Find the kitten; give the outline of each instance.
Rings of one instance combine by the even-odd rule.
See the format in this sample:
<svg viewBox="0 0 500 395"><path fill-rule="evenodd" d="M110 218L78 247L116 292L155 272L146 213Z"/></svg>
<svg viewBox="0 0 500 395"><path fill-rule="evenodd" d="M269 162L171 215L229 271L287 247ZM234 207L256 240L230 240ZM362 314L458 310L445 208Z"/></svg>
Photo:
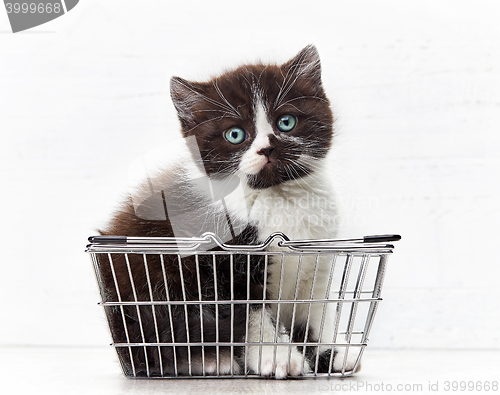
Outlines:
<svg viewBox="0 0 500 395"><path fill-rule="evenodd" d="M209 229L231 244L259 244L275 231L283 232L291 239L311 239L334 238L337 228L337 216L333 196L324 173L325 158L331 146L333 135L333 115L322 85L319 55L314 46L307 46L295 57L282 65L245 65L206 82L189 82L177 77L171 78L171 95L179 117L183 136L196 143L199 160L188 160L158 176L153 182L162 186L161 193L146 199L147 188L139 189L115 216L102 234L134 236L197 236ZM300 260L294 256L287 256L283 265L280 260L269 260L267 274L263 256L253 256L250 269L251 287L247 290L247 256L235 255L231 273L229 258L222 257L215 270L210 257L182 256L182 271L176 258L164 254L165 276L158 255L129 255L131 281L125 258L112 255L114 274L107 257L102 257L101 276L105 284L107 300L166 300L165 277L170 300L199 300L229 299L232 281L235 299L294 299L325 298L331 261L306 255ZM279 316L275 303L263 310L262 306L251 308L247 323L246 306L235 305L233 313L221 304L218 314L219 326L215 326L216 310L205 306L201 312L197 305L164 307L123 307L124 319L119 308L107 308L114 342L184 342L215 341L217 337L222 342L234 341L273 342L277 332L278 341L317 341L332 342L333 329L321 324L324 306L308 308L308 304L282 305ZM127 369L134 369L138 375L241 373L243 350L220 347L219 366L214 363L216 350L209 347L203 349L176 347L119 349ZM309 358L319 351L323 360L329 361L332 350L301 350L284 346L260 348L249 346L245 357L250 372L278 378L301 375L311 370ZM222 204L211 199L196 182L195 172L215 181L237 177L241 193L227 195ZM172 212L181 213L189 211L199 227L174 225ZM340 351L334 350L333 371L339 371L344 358ZM152 213L160 202L167 208L160 217L152 219L143 213ZM149 366L147 361L161 362L163 371ZM122 284L118 293L113 284L113 276ZM138 290L135 296L132 291L132 280ZM147 288L147 273L153 287ZM355 364L348 360L347 371ZM276 243L269 249L280 251ZM196 283L199 276L202 284L200 289ZM218 282L214 287L214 269ZM329 315L324 322L334 322Z"/></svg>

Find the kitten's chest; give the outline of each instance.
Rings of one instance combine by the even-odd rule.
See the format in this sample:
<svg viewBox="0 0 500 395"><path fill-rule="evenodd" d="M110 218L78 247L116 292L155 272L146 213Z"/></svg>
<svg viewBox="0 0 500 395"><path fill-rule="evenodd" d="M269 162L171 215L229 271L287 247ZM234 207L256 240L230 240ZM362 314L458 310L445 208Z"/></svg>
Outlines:
<svg viewBox="0 0 500 395"><path fill-rule="evenodd" d="M316 190L304 189L300 185L278 189L268 189L258 192L249 211L249 222L257 227L261 241L274 232L282 232L292 240L305 239L332 238L336 235L338 219L336 207L332 195L323 189Z"/></svg>

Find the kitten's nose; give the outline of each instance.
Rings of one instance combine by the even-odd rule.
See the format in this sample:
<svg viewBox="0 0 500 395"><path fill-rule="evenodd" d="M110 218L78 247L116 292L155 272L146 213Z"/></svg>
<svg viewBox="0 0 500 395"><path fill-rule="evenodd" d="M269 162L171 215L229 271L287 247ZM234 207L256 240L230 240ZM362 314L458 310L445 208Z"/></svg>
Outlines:
<svg viewBox="0 0 500 395"><path fill-rule="evenodd" d="M257 154L264 155L268 158L269 158L271 153L274 149L273 147L266 147L257 152Z"/></svg>

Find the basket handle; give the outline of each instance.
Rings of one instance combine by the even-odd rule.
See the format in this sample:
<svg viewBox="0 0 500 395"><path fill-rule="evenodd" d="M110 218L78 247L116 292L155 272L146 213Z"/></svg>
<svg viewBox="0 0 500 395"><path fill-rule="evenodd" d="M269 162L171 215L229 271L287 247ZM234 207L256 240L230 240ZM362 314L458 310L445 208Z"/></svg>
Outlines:
<svg viewBox="0 0 500 395"><path fill-rule="evenodd" d="M398 241L401 239L401 235L390 234L386 235L378 235L364 236L363 238L341 239L330 239L308 240L302 240L284 241L279 244L282 246L292 246L296 247L303 246L307 246L328 245L334 246L336 245L351 246L367 244L375 244L388 242L393 241Z"/></svg>
<svg viewBox="0 0 500 395"><path fill-rule="evenodd" d="M401 239L401 235L390 234L388 235L375 235L367 236L363 237L363 242L366 243L372 243L387 242L398 241Z"/></svg>

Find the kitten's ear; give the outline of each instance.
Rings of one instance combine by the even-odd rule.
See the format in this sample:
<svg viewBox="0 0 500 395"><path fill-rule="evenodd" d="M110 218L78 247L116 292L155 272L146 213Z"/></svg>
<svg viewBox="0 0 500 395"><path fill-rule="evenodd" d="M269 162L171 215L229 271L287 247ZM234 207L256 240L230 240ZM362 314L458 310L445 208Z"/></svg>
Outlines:
<svg viewBox="0 0 500 395"><path fill-rule="evenodd" d="M311 44L302 49L295 57L281 66L282 69L289 75L294 75L299 78L310 82L322 91L321 86L321 65L318 51L315 46Z"/></svg>
<svg viewBox="0 0 500 395"><path fill-rule="evenodd" d="M195 110L199 104L203 102L204 93L204 85L199 83L191 82L185 80L179 77L172 77L170 81L170 92L173 103L178 113L178 116L180 120L184 134L191 124L195 122Z"/></svg>

